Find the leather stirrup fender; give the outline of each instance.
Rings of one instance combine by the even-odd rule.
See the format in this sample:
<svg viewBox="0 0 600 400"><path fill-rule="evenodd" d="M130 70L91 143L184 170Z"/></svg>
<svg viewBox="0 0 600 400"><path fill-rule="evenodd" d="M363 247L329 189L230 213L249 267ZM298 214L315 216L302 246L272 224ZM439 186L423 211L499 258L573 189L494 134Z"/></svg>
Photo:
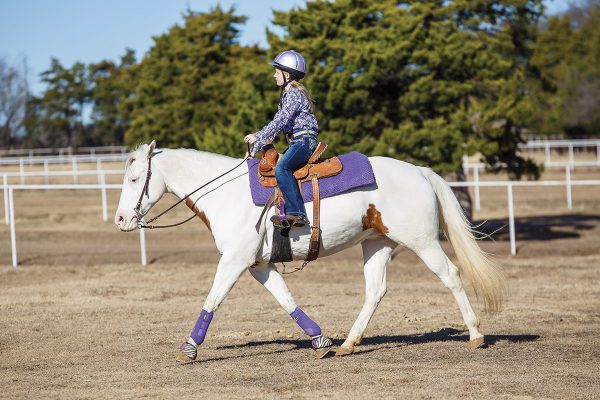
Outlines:
<svg viewBox="0 0 600 400"><path fill-rule="evenodd" d="M318 179L316 176L312 177L313 199L313 220L312 229L308 252L306 257L305 262L309 262L314 260L318 258L320 247L321 230L320 229L320 195Z"/></svg>

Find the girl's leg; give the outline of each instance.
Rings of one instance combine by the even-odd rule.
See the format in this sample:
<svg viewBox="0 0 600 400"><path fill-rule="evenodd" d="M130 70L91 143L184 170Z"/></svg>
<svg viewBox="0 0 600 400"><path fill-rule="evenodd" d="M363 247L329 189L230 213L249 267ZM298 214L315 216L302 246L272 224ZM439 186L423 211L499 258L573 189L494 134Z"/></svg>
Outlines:
<svg viewBox="0 0 600 400"><path fill-rule="evenodd" d="M297 215L306 215L304 208L304 203L293 173L297 169L305 164L310 157L311 153L309 146L303 141L291 144L277 163L275 174L278 185L282 192L285 202L286 214Z"/></svg>

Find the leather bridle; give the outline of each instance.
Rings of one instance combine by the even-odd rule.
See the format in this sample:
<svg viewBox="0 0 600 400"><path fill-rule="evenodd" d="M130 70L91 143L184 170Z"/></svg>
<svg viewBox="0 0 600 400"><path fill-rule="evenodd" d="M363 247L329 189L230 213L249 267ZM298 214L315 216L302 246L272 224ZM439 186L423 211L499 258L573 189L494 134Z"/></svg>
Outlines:
<svg viewBox="0 0 600 400"><path fill-rule="evenodd" d="M149 198L149 184L152 173L151 170L151 160L154 155L150 155L148 159L148 165L146 177L145 182L134 211L136 215L138 226L138 228L142 228L143 223L141 222L143 217L141 211L141 207L144 194Z"/></svg>
<svg viewBox="0 0 600 400"><path fill-rule="evenodd" d="M141 211L142 202L144 194L149 198L149 184L152 173L151 168L151 162L153 155L152 153L148 159L148 167L144 186L134 210L137 220L137 225L139 229L145 228L152 229L167 228L181 225L193 219L197 215L194 213L193 215L186 219L177 223L166 225L147 225L153 222L184 201L192 195L216 180L228 174L243 164L250 156L247 156L238 164L236 166L206 183L196 189L156 216L150 219L146 225L142 221L143 215ZM198 199L193 203L191 208L193 209Z"/></svg>

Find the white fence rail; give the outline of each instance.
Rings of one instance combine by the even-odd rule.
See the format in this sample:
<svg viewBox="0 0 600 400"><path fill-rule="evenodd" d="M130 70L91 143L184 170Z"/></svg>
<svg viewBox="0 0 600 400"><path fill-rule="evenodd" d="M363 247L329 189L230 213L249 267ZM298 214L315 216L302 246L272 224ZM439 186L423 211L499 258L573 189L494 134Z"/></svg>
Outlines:
<svg viewBox="0 0 600 400"><path fill-rule="evenodd" d="M485 182L480 182L479 177L479 169L485 168L485 164L480 163L474 164L469 164L465 163L463 166L466 175L468 178L468 170L472 168L473 174L473 181L471 187L474 187L474 194L475 210L480 210L480 187L485 186ZM566 188L567 198L567 206L570 211L572 209L571 192L572 181L571 178L572 165L565 163L563 166L565 170L565 179L564 184ZM546 182L559 182L557 181L536 181L534 182L511 182L515 185L519 184L526 185L531 185L532 183L541 184L538 186L544 186Z"/></svg>
<svg viewBox="0 0 600 400"><path fill-rule="evenodd" d="M584 139L580 140L530 140L523 144L518 145L521 150L530 150L543 149L545 153L544 163L543 164L545 168L564 168L569 166L572 172L577 167L600 167L600 139ZM575 155L574 148L595 148L596 156L596 160L591 160L579 161L575 160ZM568 161L552 161L552 150L567 149L568 153ZM477 163L463 162L463 171L471 169L477 174L479 169L485 169L486 163Z"/></svg>
<svg viewBox="0 0 600 400"><path fill-rule="evenodd" d="M510 249L511 255L516 255L516 248L513 195L513 187L559 186L565 186L566 190L566 198L567 208L572 209L572 194L571 190L572 186L593 186L600 185L600 180L568 180L562 181L558 180L548 181L536 181L528 182L506 181L482 182L449 182L450 187L475 187L478 192L479 187L507 187L507 202L509 225Z"/></svg>
<svg viewBox="0 0 600 400"><path fill-rule="evenodd" d="M600 163L600 139L582 139L580 140L530 140L523 144L518 145L520 149L534 150L537 149L544 149L545 155L544 165L548 166L552 165L551 154L551 149L557 149L566 148L568 152L568 161L571 165L575 163L574 150L576 148L595 148L597 161Z"/></svg>
<svg viewBox="0 0 600 400"><path fill-rule="evenodd" d="M121 184L106 184L103 182L100 184L55 185L10 185L4 187L5 211L7 220L10 227L11 248L12 258L12 266L17 268L18 262L16 236L14 190L100 190L102 193L103 222L107 222L106 190L121 190ZM140 238L141 260L142 265L147 265L145 235L143 228L140 232Z"/></svg>
<svg viewBox="0 0 600 400"><path fill-rule="evenodd" d="M43 148L21 149L0 149L0 156L6 157L7 156L28 156L32 157L42 155L56 154L61 156L67 154L67 155L87 153L91 154L91 155L103 153L128 153L128 146L98 146L96 147L83 147Z"/></svg>
<svg viewBox="0 0 600 400"><path fill-rule="evenodd" d="M516 255L516 231L514 218L513 187L562 186L566 188L567 207L571 209L572 205L571 186L583 186L600 185L600 180L571 180L568 174L569 179L562 181L558 180L550 181L520 182L509 181L481 182L449 182L450 187L475 187L478 191L480 187L506 187L507 191L507 203L509 226L510 250L511 255ZM96 184L58 185L7 185L3 185L5 208L5 215L7 222L10 226L11 247L12 255L12 264L14 268L18 266L14 204L14 190L100 190L102 193L102 210L103 220L107 222L106 190L114 190L122 188L120 184L107 184L103 182ZM141 261L142 265L146 265L147 261L146 254L146 247L144 230L140 230L140 243Z"/></svg>
<svg viewBox="0 0 600 400"><path fill-rule="evenodd" d="M7 194L7 190L10 185L9 177L19 177L21 181L20 187L26 187L24 181L25 177L46 177L46 185L43 187L50 186L54 188L61 185L48 185L48 177L65 176L73 176L73 184L76 185L78 176L98 176L98 184L101 189L103 202L102 208L103 220L107 223L106 187L107 188L105 176L108 175L123 175L123 170L105 170L99 169L97 170L76 171L78 170L62 171L28 172L22 172L2 173L2 184L4 197L5 211L5 221L8 226L9 222L9 218ZM78 188L82 188L79 184ZM32 185L27 186L32 188Z"/></svg>
<svg viewBox="0 0 600 400"><path fill-rule="evenodd" d="M12 165L17 165L21 166L28 165L52 164L77 163L87 163L101 161L111 162L112 161L118 162L119 161L124 161L128 156L127 152L122 154L100 154L78 155L67 155L45 156L14 157L0 158L0 166L5 165L7 166Z"/></svg>

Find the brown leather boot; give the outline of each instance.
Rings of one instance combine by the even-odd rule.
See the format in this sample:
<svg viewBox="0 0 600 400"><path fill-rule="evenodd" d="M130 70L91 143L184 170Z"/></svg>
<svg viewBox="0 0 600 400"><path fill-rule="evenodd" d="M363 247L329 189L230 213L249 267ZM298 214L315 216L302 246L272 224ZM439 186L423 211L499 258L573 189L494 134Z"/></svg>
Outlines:
<svg viewBox="0 0 600 400"><path fill-rule="evenodd" d="M285 219L281 220L278 215L274 215L269 219L276 225L281 226L286 228L292 226L297 227L301 227L307 225L308 221L304 215L296 215L286 214Z"/></svg>
<svg viewBox="0 0 600 400"><path fill-rule="evenodd" d="M290 217L292 217L291 221L291 225L297 227L301 227L307 225L308 223L306 216L302 215L286 215L286 220Z"/></svg>

